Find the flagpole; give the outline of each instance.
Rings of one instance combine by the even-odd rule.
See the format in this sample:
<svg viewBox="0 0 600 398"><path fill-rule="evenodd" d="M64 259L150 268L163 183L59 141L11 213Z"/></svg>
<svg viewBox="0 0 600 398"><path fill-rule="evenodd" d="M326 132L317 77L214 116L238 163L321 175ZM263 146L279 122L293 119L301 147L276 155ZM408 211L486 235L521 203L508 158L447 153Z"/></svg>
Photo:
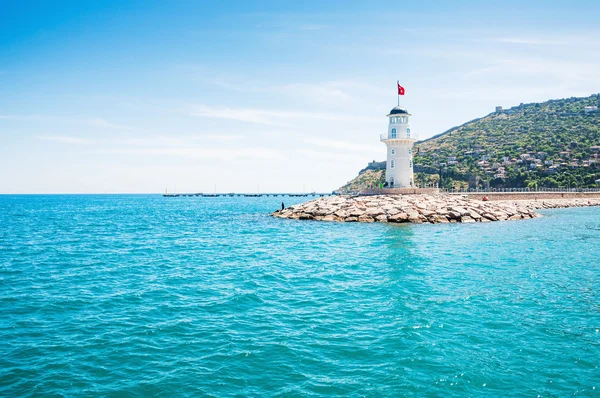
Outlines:
<svg viewBox="0 0 600 398"><path fill-rule="evenodd" d="M399 99L400 95L399 90L398 92L398 107L399 105ZM398 89L399 83L399 79L397 82L397 89Z"/></svg>

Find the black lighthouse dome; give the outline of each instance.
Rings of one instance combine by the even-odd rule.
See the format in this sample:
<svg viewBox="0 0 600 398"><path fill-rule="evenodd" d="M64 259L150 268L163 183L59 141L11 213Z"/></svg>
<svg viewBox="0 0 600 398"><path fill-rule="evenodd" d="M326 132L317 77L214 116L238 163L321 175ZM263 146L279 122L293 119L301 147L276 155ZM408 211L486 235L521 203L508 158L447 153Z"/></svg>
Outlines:
<svg viewBox="0 0 600 398"><path fill-rule="evenodd" d="M405 108L400 106L396 106L390 111L389 115L402 114L408 114L408 112Z"/></svg>

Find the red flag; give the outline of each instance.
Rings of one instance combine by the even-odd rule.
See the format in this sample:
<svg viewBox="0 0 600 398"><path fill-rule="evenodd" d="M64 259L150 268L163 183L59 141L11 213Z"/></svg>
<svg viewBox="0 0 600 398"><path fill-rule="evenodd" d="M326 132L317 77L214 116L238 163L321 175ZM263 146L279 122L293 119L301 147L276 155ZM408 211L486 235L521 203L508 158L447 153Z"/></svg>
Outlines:
<svg viewBox="0 0 600 398"><path fill-rule="evenodd" d="M397 86L398 84L398 95L405 95L405 89L401 86L400 86L398 82Z"/></svg>

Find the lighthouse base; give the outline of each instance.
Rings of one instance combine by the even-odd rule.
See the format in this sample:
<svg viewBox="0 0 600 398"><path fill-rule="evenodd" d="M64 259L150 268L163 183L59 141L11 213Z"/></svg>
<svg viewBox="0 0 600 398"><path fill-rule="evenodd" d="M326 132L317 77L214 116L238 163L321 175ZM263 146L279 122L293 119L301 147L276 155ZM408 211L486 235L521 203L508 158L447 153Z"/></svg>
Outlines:
<svg viewBox="0 0 600 398"><path fill-rule="evenodd" d="M369 196L372 195L408 195L427 194L432 195L439 194L440 191L439 188L384 188L378 189L375 188L371 189L365 189L360 191L359 195Z"/></svg>

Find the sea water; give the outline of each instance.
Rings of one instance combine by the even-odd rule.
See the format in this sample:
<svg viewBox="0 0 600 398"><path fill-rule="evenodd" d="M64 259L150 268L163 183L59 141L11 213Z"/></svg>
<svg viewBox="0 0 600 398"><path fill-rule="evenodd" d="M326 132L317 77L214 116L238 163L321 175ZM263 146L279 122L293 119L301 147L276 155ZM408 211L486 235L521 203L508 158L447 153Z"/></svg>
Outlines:
<svg viewBox="0 0 600 398"><path fill-rule="evenodd" d="M0 196L0 396L10 396L355 396L600 396L600 208L549 210L539 219L479 224L426 225L350 224L275 219L267 215L281 206L282 198L164 198L158 195L99 195ZM283 197L286 206L306 199Z"/></svg>

